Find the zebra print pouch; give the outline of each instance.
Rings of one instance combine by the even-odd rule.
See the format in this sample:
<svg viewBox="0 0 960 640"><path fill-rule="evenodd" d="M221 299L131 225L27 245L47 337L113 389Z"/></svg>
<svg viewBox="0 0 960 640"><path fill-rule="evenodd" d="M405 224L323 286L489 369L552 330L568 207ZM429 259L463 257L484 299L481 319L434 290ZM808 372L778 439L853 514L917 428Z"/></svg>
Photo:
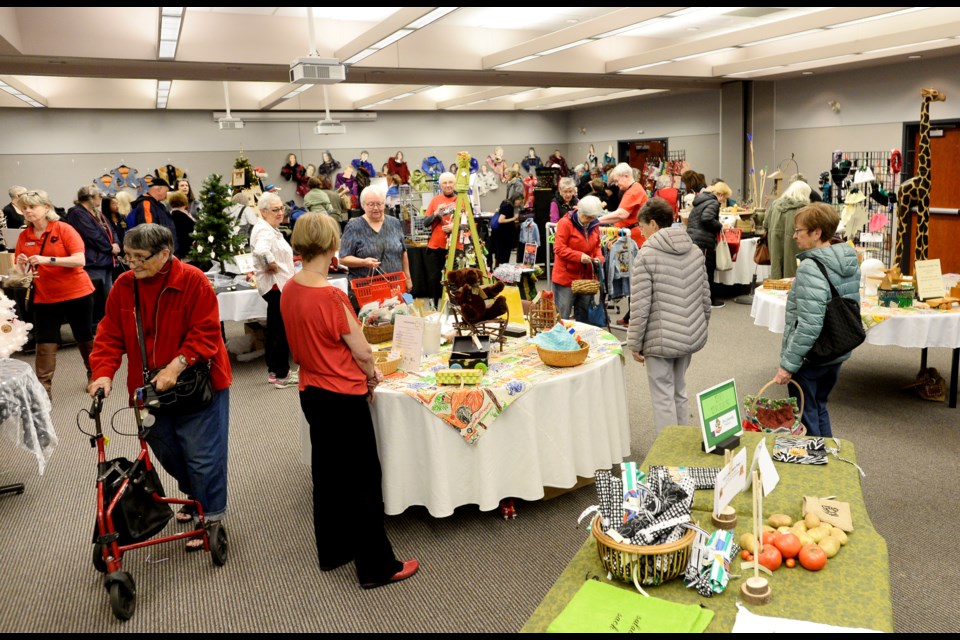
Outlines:
<svg viewBox="0 0 960 640"><path fill-rule="evenodd" d="M772 457L776 461L810 465L812 464L819 465L827 464L827 453L823 438L798 438L777 436L775 440Z"/></svg>

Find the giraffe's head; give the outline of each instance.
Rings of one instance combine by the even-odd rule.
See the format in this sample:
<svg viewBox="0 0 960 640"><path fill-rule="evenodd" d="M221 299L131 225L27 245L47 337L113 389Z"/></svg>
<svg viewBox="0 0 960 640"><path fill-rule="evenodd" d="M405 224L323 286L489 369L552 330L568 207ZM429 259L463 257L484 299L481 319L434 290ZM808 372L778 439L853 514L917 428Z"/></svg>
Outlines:
<svg viewBox="0 0 960 640"><path fill-rule="evenodd" d="M925 101L945 101L946 97L944 93L932 88L921 88L921 95Z"/></svg>

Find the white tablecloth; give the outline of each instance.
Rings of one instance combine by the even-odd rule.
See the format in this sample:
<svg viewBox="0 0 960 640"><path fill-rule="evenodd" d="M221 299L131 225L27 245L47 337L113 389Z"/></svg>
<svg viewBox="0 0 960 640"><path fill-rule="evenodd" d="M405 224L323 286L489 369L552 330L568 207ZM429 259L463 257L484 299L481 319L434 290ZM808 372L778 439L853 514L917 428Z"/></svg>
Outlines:
<svg viewBox="0 0 960 640"><path fill-rule="evenodd" d="M622 358L612 356L570 369L566 374L537 384L507 407L475 445L467 444L458 431L443 422L418 401L398 391L378 390L372 408L383 475L383 492L386 514L397 515L414 505L424 505L434 517L449 517L458 505L477 504L482 511L496 510L502 498L542 499L545 487L570 488L576 484L577 476L592 477L595 470L612 466L630 455L630 430ZM301 414L301 439L304 464L310 464L309 430Z"/></svg>
<svg viewBox="0 0 960 640"><path fill-rule="evenodd" d="M866 334L866 343L883 346L891 345L912 348L940 347L960 348L960 311L945 313L932 311L927 313L919 311L898 314L897 311L875 306L875 299L866 298L860 311L862 315L872 314L889 317L869 328ZM771 332L783 333L785 322L786 291L767 291L762 288L755 289L751 312L755 325L767 327Z"/></svg>
<svg viewBox="0 0 960 640"><path fill-rule="evenodd" d="M714 279L716 283L728 285L743 284L751 284L755 272L758 284L770 277L770 265L755 265L753 258L758 238L741 239L739 251L732 270L726 271L715 271Z"/></svg>
<svg viewBox="0 0 960 640"><path fill-rule="evenodd" d="M217 295L221 321L231 321L244 322L250 320L267 318L267 303L261 296L256 288L224 292ZM329 279L331 284L347 293L347 277Z"/></svg>

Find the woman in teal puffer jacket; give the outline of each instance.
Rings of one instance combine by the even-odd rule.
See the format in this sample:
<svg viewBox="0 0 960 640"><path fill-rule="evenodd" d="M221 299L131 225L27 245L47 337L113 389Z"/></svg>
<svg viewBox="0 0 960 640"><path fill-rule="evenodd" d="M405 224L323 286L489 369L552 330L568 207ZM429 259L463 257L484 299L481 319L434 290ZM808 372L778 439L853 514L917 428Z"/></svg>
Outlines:
<svg viewBox="0 0 960 640"><path fill-rule="evenodd" d="M853 248L846 243L830 244L839 223L839 217L834 207L821 202L808 205L799 210L796 216L794 237L800 250L798 257L801 263L797 270L796 278L788 294L786 306L785 327L780 356L780 367L773 380L779 384L787 384L792 378L803 391L803 423L807 429L807 435L831 437L832 433L827 407L827 399L838 378L840 365L851 356L849 352L829 363L816 366L804 360L821 332L826 306L832 296L829 284L815 262L819 262L825 267L830 281L842 297L859 301L860 274L857 257ZM792 397L800 397L796 387L791 385L788 391Z"/></svg>

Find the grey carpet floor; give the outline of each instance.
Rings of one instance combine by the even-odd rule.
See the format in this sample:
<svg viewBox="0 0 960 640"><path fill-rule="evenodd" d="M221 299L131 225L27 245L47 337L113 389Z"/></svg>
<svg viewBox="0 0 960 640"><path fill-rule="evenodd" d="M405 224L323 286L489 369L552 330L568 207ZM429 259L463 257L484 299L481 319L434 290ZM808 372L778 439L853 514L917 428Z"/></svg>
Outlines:
<svg viewBox="0 0 960 640"><path fill-rule="evenodd" d="M410 581L366 592L358 587L351 565L323 574L317 567L311 517L310 476L299 455L297 392L268 387L263 360L235 363L231 400L229 560L223 568L213 567L207 554L186 554L177 542L124 554L124 566L138 582L138 609L131 621L120 624L111 613L100 575L90 565L94 510L95 451L75 424L78 411L89 406L81 361L75 347L61 350L54 386L54 422L60 441L44 477L38 477L35 459L5 442L0 445L0 483L25 482L24 495L0 497L0 632L515 632L521 627L588 535L575 524L580 511L596 501L591 486L546 501L518 503L519 518L510 522L468 504L447 518L435 519L420 507L387 519L387 528L398 556L420 558L423 570ZM922 400L903 388L918 373L919 350L864 345L844 367L829 405L836 435L854 442L864 471L863 489L871 521L889 545L894 619L899 632L947 632L960 630L954 595L960 590L960 573L950 548L960 517L954 495L960 438L960 409ZM747 306L730 303L714 313L707 347L695 356L687 377L690 394L735 377L740 396L758 391L776 371L780 336L753 325ZM628 359L626 373L631 417L632 459L642 460L654 439L645 371ZM112 435L108 456L135 456L136 438ZM330 514L331 526L350 536L350 504L345 498L341 512ZM948 376L950 350L932 349L928 363ZM123 405L118 394L105 404L108 416ZM129 431L132 417L122 411L117 424ZM242 326L228 323L228 336L242 332ZM817 606L797 594L799 606ZM173 482L164 476L168 493L175 493Z"/></svg>

